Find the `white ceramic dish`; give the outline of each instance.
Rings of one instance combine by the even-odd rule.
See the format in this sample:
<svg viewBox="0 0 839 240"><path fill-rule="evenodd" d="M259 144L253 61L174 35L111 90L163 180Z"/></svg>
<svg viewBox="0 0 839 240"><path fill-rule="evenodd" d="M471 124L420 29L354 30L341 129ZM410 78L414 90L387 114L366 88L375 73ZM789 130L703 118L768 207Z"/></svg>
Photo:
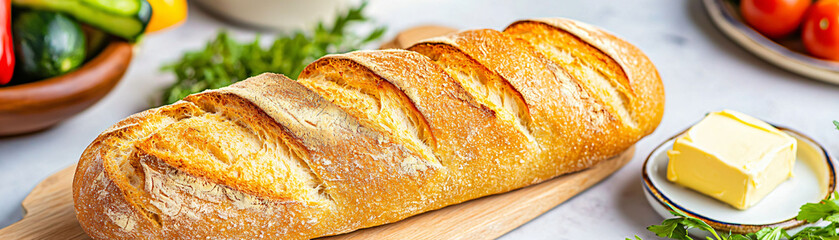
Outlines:
<svg viewBox="0 0 839 240"><path fill-rule="evenodd" d="M362 2L359 0L200 0L195 2L215 14L233 21L250 25L287 31L304 28L311 28L319 21L323 21L330 24L333 22L337 12L343 11L351 7L357 6Z"/></svg>
<svg viewBox="0 0 839 240"><path fill-rule="evenodd" d="M823 81L835 84L839 84L839 62L828 61L815 58L800 52L801 50L795 51L776 42L767 38L750 27L742 21L738 10L733 4L726 0L703 0L704 5L713 23L728 37L748 51L765 60L777 66L804 76Z"/></svg>
<svg viewBox="0 0 839 240"><path fill-rule="evenodd" d="M799 133L783 127L778 128L798 139L798 147L797 158L794 168L794 177L784 182L757 204L746 210L738 210L722 202L671 182L666 179L666 168L669 160L666 153L673 145L675 138L683 133L672 137L657 147L645 161L642 172L643 180L643 190L648 201L658 214L665 218L674 217L670 212L671 207L683 211L689 215L700 219L721 232L744 233L754 232L765 227L781 227L794 230L805 223L795 219L800 206L806 203L820 201L833 193L836 183L835 169L833 161L823 147L811 139Z"/></svg>

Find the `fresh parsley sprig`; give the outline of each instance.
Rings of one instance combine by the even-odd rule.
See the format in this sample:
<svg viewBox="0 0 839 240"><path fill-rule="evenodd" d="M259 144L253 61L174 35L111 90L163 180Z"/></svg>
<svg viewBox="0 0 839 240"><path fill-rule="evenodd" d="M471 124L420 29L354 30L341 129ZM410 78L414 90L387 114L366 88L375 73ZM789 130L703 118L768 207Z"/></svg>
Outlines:
<svg viewBox="0 0 839 240"><path fill-rule="evenodd" d="M711 233L715 238L708 237L707 240L779 240L783 239L796 240L839 240L839 234L836 233L839 226L839 192L834 192L834 194L823 200L818 203L808 203L801 206L796 219L804 221L808 223L815 223L819 221L825 221L830 223L824 226L813 226L805 228L791 236L783 229L779 227L764 228L755 233L751 233L743 235L739 234L722 234L718 233L710 226L703 221L688 215L674 208L671 213L677 217L664 220L662 224L649 226L647 229L660 237L682 240L693 240L688 234L688 229L699 229ZM839 131L839 121L834 120L833 123ZM643 240L639 237L635 236L635 240Z"/></svg>
<svg viewBox="0 0 839 240"><path fill-rule="evenodd" d="M261 47L259 35L252 42L239 42L231 37L224 31L220 31L216 37L208 43L204 49L185 53L181 59L162 67L162 71L175 73L176 82L165 90L162 101L165 105L175 102L190 94L209 89L220 88L264 72L271 72L284 74L291 78L296 79L305 66L318 58L331 53L341 53L359 49L363 46L382 37L386 29L384 26L378 26L368 33L364 34L356 34L353 30L354 25L361 23L370 22L369 18L362 14L367 2L363 2L360 6L351 9L337 17L331 26L327 26L322 22L318 23L315 28L308 32L300 31L277 35L270 47L266 48Z"/></svg>
<svg viewBox="0 0 839 240"><path fill-rule="evenodd" d="M817 203L807 203L801 207L796 219L805 221L809 223L813 223L823 220L831 223L822 227L816 226L808 227L791 236L782 228L778 227L764 228L755 233L743 234L719 233L703 221L688 215L676 209L670 212L677 217L664 220L661 225L653 225L646 228L658 236L672 239L687 240L693 239L687 234L688 230L694 228L711 233L715 237L708 240L779 240L783 239L798 240L839 240L836 230L839 225L839 193L835 193L828 198ZM637 235L635 239L640 239Z"/></svg>
<svg viewBox="0 0 839 240"><path fill-rule="evenodd" d="M670 212L678 217L664 220L661 225L653 225L646 228L650 231L656 233L657 236L675 239L692 239L688 236L687 229L696 228L711 232L718 240L720 238L711 226L710 226L703 221L689 216L678 210L674 210Z"/></svg>
<svg viewBox="0 0 839 240"><path fill-rule="evenodd" d="M682 240L693 240L688 234L688 230L695 228L711 233L714 238L708 237L708 240L779 240L784 237L788 238L792 237L787 234L785 230L779 227L765 228L755 233L751 233L744 235L740 234L722 233L717 233L710 225L699 219L690 216L678 210L675 209L670 212L677 217L664 220L661 225L653 225L646 228L660 237ZM638 240L642 238L634 236Z"/></svg>

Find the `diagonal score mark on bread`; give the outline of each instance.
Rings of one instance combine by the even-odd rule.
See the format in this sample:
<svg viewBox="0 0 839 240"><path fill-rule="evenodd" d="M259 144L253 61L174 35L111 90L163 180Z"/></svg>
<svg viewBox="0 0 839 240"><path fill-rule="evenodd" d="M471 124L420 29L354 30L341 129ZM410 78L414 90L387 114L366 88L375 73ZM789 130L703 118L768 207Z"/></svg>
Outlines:
<svg viewBox="0 0 839 240"><path fill-rule="evenodd" d="M449 73L470 91L474 97L498 113L500 117L510 116L519 121L522 130L535 140L550 158L573 159L562 163L566 168L581 169L604 157L597 149L612 142L596 142L588 139L614 131L614 118L611 113L604 111L603 104L595 100L581 86L581 81L570 76L565 69L545 58L524 42L518 41L504 33L489 29L469 30L442 37L426 40L408 48L429 57L442 67L447 68ZM555 136L579 136L579 141L557 141Z"/></svg>
<svg viewBox="0 0 839 240"><path fill-rule="evenodd" d="M580 84L594 97L602 102L606 102L605 107L609 108L618 115L623 122L631 127L636 127L636 122L626 107L629 101L627 96L632 94L626 75L617 63L599 50L570 33L563 31L555 31L552 26L543 23L527 21L522 21L509 25L504 32L530 43L541 53L564 68L572 75L586 84Z"/></svg>
<svg viewBox="0 0 839 240"><path fill-rule="evenodd" d="M83 195L76 199L85 199L78 212L91 221L113 229L87 233L96 238L112 238L117 234L124 236L175 236L181 228L222 227L228 224L245 224L249 218L272 219L273 228L255 229L240 236L260 235L264 236L300 238L307 235L290 233L283 229L311 229L320 233L342 232L357 228L364 222L381 224L387 219L407 217L401 210L383 214L377 212L375 207L405 207L404 211L417 211L425 196L416 194L435 173L432 168L410 177L401 174L401 161L417 157L399 145L392 142L377 132L363 127L346 113L295 82L280 75L265 74L223 89L196 94L176 104L155 109L133 116L102 135L89 148L84 157L95 161L81 163L76 184L101 190L116 184L126 197L115 199ZM307 162L312 173L322 179L323 191L328 198L315 198L309 202L287 190L276 195L259 191L259 186L270 187L283 184L306 190L307 184L296 183L279 178L268 181L261 180L237 183L240 179L225 178L226 170L218 171L212 168L230 164L213 157L190 159L188 165L184 163L181 154L222 154L213 149L180 149L176 154L166 148L193 148L206 142L200 135L191 135L182 143L159 143L163 149L143 145L159 140L157 136L180 135L194 119L207 119L203 115L216 114L226 108L244 112L239 113L241 118L255 118L260 121L246 121L251 125L270 124L274 121L305 148L306 154L300 154ZM115 165L114 160L125 160L125 157L101 156L113 153L113 146L135 149L137 166L132 171L106 170L118 167L105 167L108 178L96 172L96 160L105 165ZM88 215L92 201L108 208L105 215ZM188 189L205 188L208 182L220 188L212 191L193 191ZM361 198L357 196L384 196L385 193L396 195L376 200ZM213 191L222 191L228 200L222 200L212 195ZM128 177L135 177L145 181L132 186ZM211 116L217 124L237 118L228 116L226 120ZM95 180L92 185L82 184L82 176ZM387 186L399 185L405 188L394 192ZM380 215L380 220L369 220L365 216ZM238 159L237 162L267 160L263 159ZM340 227L328 227L324 223L340 223ZM246 149L234 148L229 151L253 152ZM266 177L271 173L261 173L250 177ZM262 134L271 134L261 130L248 130ZM348 216L335 216L339 213L355 213ZM171 179L187 179L178 184ZM404 200L387 203L385 199ZM405 202L413 202L414 206L404 206ZM265 114L270 115L272 119L262 119ZM294 172L301 169L286 169ZM129 124L125 121L138 121Z"/></svg>
<svg viewBox="0 0 839 240"><path fill-rule="evenodd" d="M107 140L125 141L121 144L108 144L104 147L118 146L119 150L105 151L104 163L106 173L124 192L130 204L142 212L142 218L161 227L161 215L172 215L181 214L196 219L202 209L191 207L203 201L219 202L223 200L232 203L231 207L239 209L261 205L264 199L270 199L277 203L304 203L310 205L323 204L331 200L324 190L320 180L312 174L306 163L301 160L298 147L279 126L262 112L240 97L230 94L209 93L191 96L184 101L161 108L152 114L140 114L145 128L139 128L137 123L107 131L107 135L117 135ZM117 209L110 209L109 218L125 218L123 214L116 215ZM197 196L201 199L190 202L192 198L181 195ZM188 142L178 143L179 139L194 139ZM221 135L234 130L237 134ZM142 220L134 217L134 222ZM231 108L218 109L222 106Z"/></svg>
<svg viewBox="0 0 839 240"><path fill-rule="evenodd" d="M422 171L429 167L440 167L440 160L434 155L433 148L437 145L434 137L430 131L426 120L402 90L371 72L355 62L336 58L324 57L309 65L300 75L298 82L340 107L345 111L353 116L366 126L376 130L401 143L407 148L420 156L423 162L411 161L404 161L405 174L414 174L418 171Z"/></svg>
<svg viewBox="0 0 839 240"><path fill-rule="evenodd" d="M204 112L200 115L180 120L177 124L170 124L136 144L139 151L163 160L169 165L195 176L211 179L248 193L286 201L321 202L330 197L322 191L322 183L311 171L302 154L305 150L277 123L269 116L246 100L233 94L211 93L192 95L183 100L194 104ZM187 143L181 139L193 139Z"/></svg>
<svg viewBox="0 0 839 240"><path fill-rule="evenodd" d="M94 239L171 238L264 238L303 239L337 234L392 222L425 212L484 196L505 192L586 168L620 152L657 127L663 110L663 89L655 68L637 48L590 26L563 19L546 19L516 23L503 32L488 30L467 31L419 43L410 50L361 51L324 57L306 68L297 82L277 74L262 74L221 89L194 94L177 103L132 115L101 134L84 152L74 179L74 201L80 225Z"/></svg>
<svg viewBox="0 0 839 240"><path fill-rule="evenodd" d="M652 115L653 111L648 110L663 108L664 102L663 85L655 82L660 79L658 72L645 57L639 58L640 49L601 29L585 23L561 18L543 18L517 21L507 27L506 32L530 42L535 45L541 45L549 50L542 52L551 57L553 50L559 50L563 59L559 64L564 64L568 61L567 54L569 53L576 59L571 60L582 64L583 69L571 70L572 74L582 72L588 76L577 76L586 80L603 80L596 76L606 77L621 98L612 100L623 101L622 105L612 104L613 108L620 112L619 106L623 106L626 110L631 119L622 121L635 123L635 127L629 129L649 135L651 126L657 126L661 119ZM606 86L604 83L586 86L593 89ZM600 97L616 97L614 93ZM607 86L599 90L612 91ZM576 63L570 66L581 66ZM592 70L598 73L592 75Z"/></svg>
<svg viewBox="0 0 839 240"><path fill-rule="evenodd" d="M536 141L532 135L531 125L532 121L526 105L519 92L513 88L510 84L499 76L473 60L468 56L449 46L441 44L429 43L412 46L409 50L418 52L428 57L436 64L442 68L468 92L470 96L495 113L500 120L513 123L513 127L532 141Z"/></svg>

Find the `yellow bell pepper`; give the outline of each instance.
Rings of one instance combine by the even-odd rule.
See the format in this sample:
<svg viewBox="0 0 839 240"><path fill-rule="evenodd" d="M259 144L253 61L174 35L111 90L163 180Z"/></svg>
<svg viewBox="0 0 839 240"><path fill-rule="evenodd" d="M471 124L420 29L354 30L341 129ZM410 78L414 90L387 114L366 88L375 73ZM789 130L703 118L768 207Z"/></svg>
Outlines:
<svg viewBox="0 0 839 240"><path fill-rule="evenodd" d="M186 0L147 0L152 8L152 16L146 28L146 32L154 32L180 24L187 18L187 4Z"/></svg>

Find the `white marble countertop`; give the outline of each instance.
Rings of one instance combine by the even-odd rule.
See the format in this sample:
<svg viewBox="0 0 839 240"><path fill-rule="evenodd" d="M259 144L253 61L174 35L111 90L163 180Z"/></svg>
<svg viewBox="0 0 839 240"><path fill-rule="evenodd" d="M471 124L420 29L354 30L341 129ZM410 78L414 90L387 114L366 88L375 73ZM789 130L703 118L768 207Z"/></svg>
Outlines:
<svg viewBox="0 0 839 240"><path fill-rule="evenodd" d="M502 239L622 239L636 234L647 239L655 239L644 227L662 221L645 201L641 188L640 170L643 159L659 143L698 120L707 112L727 108L741 111L768 121L797 129L824 144L832 155L839 155L839 132L832 129L831 119L839 119L839 87L812 80L778 69L743 50L720 33L711 23L699 1L677 0L616 1L610 0L562 1L417 1L379 1L371 2L367 12L381 23L388 23L390 36L399 30L420 24L433 23L462 28L502 28L515 19L558 16L580 20L607 29L641 48L657 66L666 89L666 109L664 118L656 132L638 143L635 159L609 178L532 221L505 235ZM124 117L147 108L154 95L173 80L173 76L159 72L160 65L178 58L184 50L200 48L221 28L226 28L242 40L251 39L254 31L224 23L193 7L187 22L179 28L159 34L149 35L138 49L128 72L112 93L88 110L53 128L37 133L0 139L0 228L21 219L22 212L19 204L32 188L45 177L76 162L84 149L100 132Z"/></svg>

